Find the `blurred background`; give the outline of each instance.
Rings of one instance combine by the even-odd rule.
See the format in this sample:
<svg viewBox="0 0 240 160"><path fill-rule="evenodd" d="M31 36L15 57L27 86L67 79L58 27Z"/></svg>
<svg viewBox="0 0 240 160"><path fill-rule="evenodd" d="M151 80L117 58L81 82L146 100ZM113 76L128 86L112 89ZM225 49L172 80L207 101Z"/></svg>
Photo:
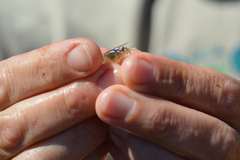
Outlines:
<svg viewBox="0 0 240 160"><path fill-rule="evenodd" d="M213 68L236 77L240 75L240 0L123 0L119 1L115 0L43 0L39 1L33 0L0 0L0 58L2 59L40 47L49 43L65 39L79 37L87 37L93 39L101 46L111 48L125 42L129 42L129 46L138 48L155 54L159 54L190 63Z"/></svg>

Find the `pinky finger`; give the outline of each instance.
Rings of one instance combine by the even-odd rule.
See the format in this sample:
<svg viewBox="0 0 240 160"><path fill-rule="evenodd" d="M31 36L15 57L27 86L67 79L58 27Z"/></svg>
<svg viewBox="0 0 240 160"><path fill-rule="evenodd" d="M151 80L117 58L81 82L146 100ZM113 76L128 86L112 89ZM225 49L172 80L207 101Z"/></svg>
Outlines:
<svg viewBox="0 0 240 160"><path fill-rule="evenodd" d="M106 135L106 130L98 119L94 119L80 124L70 129L55 137L51 138L24 151L12 159L15 160L67 160L80 160L84 159L105 141Z"/></svg>

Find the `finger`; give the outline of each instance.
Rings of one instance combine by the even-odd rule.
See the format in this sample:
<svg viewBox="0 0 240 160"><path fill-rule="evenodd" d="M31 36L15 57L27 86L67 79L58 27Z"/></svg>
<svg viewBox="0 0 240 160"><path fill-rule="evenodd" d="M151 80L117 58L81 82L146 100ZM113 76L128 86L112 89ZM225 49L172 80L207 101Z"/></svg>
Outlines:
<svg viewBox="0 0 240 160"><path fill-rule="evenodd" d="M123 83L121 79L121 77L120 66L115 64L110 64L110 66L106 67L106 71L104 71L104 76L100 76L102 77L99 79L97 84L103 89L104 89L114 84L121 84Z"/></svg>
<svg viewBox="0 0 240 160"><path fill-rule="evenodd" d="M16 56L1 62L0 63L0 110L1 110L14 103L31 96L56 88L77 79L85 77L89 75L95 71L102 63L102 55L99 49L95 43L89 40L85 39L73 39L57 43L35 50L28 53Z"/></svg>
<svg viewBox="0 0 240 160"><path fill-rule="evenodd" d="M100 94L96 103L96 110L99 117L108 124L126 129L135 134L159 144L171 151L191 159L202 160L210 160L214 159L223 160L235 160L239 159L240 152L239 135L235 130L220 120L198 111L184 107L168 101L156 99L144 96L123 86L117 85L116 86L110 87ZM229 159L230 155L236 157Z"/></svg>
<svg viewBox="0 0 240 160"><path fill-rule="evenodd" d="M92 82L79 81L81 82L75 82L71 84L50 92L42 94L38 96L25 100L14 105L0 113L0 159L3 160L7 159L27 147L37 142L47 138L56 134L78 123L95 115L95 102L96 98L100 92L100 89Z"/></svg>
<svg viewBox="0 0 240 160"><path fill-rule="evenodd" d="M81 160L85 159L85 157L91 153L99 146L105 141L107 132L101 121L95 119L91 120L82 123L66 131L61 134L49 139L34 146L24 151L12 159L15 160Z"/></svg>
<svg viewBox="0 0 240 160"><path fill-rule="evenodd" d="M118 149L119 150L115 153L114 158L117 157L123 157L124 154L127 158L123 159L136 160L157 159L160 160L183 160L182 158L178 157L172 153L169 152L155 144L151 143L132 135L119 129L113 129L111 133L111 140L112 138L114 144Z"/></svg>
<svg viewBox="0 0 240 160"><path fill-rule="evenodd" d="M122 70L123 70L122 75L125 83L135 90L173 101L195 109L212 115L227 122L235 128L240 130L239 116L240 114L240 101L239 97L240 93L240 82L229 77L211 70L175 61L169 59L138 52L138 54L134 54L123 63Z"/></svg>

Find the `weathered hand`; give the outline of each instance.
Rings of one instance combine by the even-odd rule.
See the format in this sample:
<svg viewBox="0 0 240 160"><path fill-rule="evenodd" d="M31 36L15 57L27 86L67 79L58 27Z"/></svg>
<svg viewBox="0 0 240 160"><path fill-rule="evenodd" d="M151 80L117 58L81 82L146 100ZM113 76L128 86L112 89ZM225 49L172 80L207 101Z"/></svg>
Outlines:
<svg viewBox="0 0 240 160"><path fill-rule="evenodd" d="M103 91L98 98L96 104L97 115L104 121L114 127L118 127L121 131L113 129L111 133L115 150L121 151L120 155L115 152L116 158L124 155L126 159L169 159L173 160L180 159L213 160L240 160L240 143L239 139L240 123L240 82L227 76L214 71L152 55L136 51L139 54L134 54L127 58L121 67L122 77L125 85L118 85L112 86Z"/></svg>
<svg viewBox="0 0 240 160"><path fill-rule="evenodd" d="M106 130L102 123L95 118L95 100L101 90L98 85L98 79L100 79L105 71L102 65L102 56L100 50L95 43L85 39L72 39L47 46L0 62L0 157L1 160L9 160L7 159L22 160L62 160L77 160L82 159L90 154L105 141L106 135Z"/></svg>

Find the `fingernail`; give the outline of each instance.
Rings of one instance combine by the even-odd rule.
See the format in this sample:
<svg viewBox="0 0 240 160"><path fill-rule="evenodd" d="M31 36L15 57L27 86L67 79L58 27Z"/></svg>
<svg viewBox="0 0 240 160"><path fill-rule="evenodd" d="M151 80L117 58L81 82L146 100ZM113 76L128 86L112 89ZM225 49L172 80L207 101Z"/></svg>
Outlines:
<svg viewBox="0 0 240 160"><path fill-rule="evenodd" d="M105 115L109 118L116 120L126 120L129 114L133 108L135 104L135 100L129 97L123 93L119 92L115 92L110 94L106 93L106 95L103 95L103 99L102 99L105 104L105 105L101 106L104 108L102 108Z"/></svg>
<svg viewBox="0 0 240 160"><path fill-rule="evenodd" d="M67 61L70 66L75 69L81 72L87 72L92 69L93 63L93 54L96 54L91 52L94 52L87 46L89 45L83 44L79 44L78 46L71 51L68 55Z"/></svg>
<svg viewBox="0 0 240 160"><path fill-rule="evenodd" d="M133 64L130 64L129 69L131 70L132 67L132 71L130 72L134 73L129 75L131 80L132 81L137 84L142 84L154 82L155 80L154 65L146 60L142 59L138 58L140 59L135 59L131 62L128 62Z"/></svg>

